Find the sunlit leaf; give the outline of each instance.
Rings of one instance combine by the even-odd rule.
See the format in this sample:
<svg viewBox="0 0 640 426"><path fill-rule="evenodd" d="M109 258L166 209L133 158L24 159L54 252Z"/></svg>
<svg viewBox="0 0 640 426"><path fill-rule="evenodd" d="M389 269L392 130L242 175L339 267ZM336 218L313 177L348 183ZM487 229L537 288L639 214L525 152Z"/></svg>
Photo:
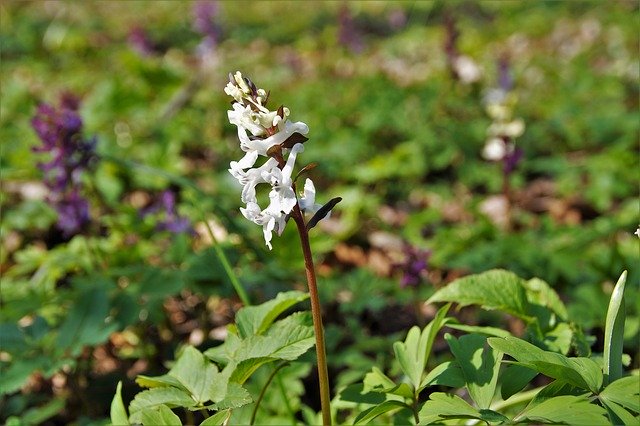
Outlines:
<svg viewBox="0 0 640 426"><path fill-rule="evenodd" d="M116 391L111 403L110 410L110 416L111 424L115 426L124 425L129 425L128 416L121 395L122 383L120 380L117 385Z"/></svg>
<svg viewBox="0 0 640 426"><path fill-rule="evenodd" d="M455 280L431 296L427 303L444 302L453 302L462 306L473 305L479 305L486 309L497 309L526 320L530 320L528 303L524 286L524 280L510 272L502 270L492 270L481 274L472 275Z"/></svg>
<svg viewBox="0 0 640 426"><path fill-rule="evenodd" d="M488 409L491 403L496 387L502 352L495 350L486 344L487 341L485 336L475 334L463 335L458 339L448 334L444 337L449 345L457 363L460 367L465 380L466 385L470 395L480 409Z"/></svg>
<svg viewBox="0 0 640 426"><path fill-rule="evenodd" d="M514 420L518 422L531 422L535 423L540 422L558 424L583 425L605 425L609 424L606 415L606 410L598 405L592 403L584 397L580 396L567 395L565 396L559 396L548 399L526 410L515 418Z"/></svg>

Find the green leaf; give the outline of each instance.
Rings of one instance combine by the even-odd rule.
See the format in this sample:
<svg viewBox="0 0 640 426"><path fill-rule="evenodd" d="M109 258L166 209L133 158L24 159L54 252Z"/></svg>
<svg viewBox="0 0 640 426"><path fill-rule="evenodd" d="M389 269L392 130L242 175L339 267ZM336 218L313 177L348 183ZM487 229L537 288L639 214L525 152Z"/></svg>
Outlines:
<svg viewBox="0 0 640 426"><path fill-rule="evenodd" d="M175 426L173 425L181 426L182 424L178 416L172 412L170 408L164 405L160 405L153 408L149 408L133 413L130 418L130 423L140 423L144 426L158 426L162 425Z"/></svg>
<svg viewBox="0 0 640 426"><path fill-rule="evenodd" d="M625 312L624 293L627 274L625 270L619 278L611 296L607 313L605 325L604 344L604 368L605 383L610 383L622 377L622 361L624 334Z"/></svg>
<svg viewBox="0 0 640 426"><path fill-rule="evenodd" d="M220 411L212 415L199 424L201 426L220 426L225 424L229 418L231 414L231 410L223 410L225 411Z"/></svg>
<svg viewBox="0 0 640 426"><path fill-rule="evenodd" d="M620 405L613 402L608 401L603 401L603 405L604 405L608 413L610 422L615 425L636 425L640 422L628 411Z"/></svg>
<svg viewBox="0 0 640 426"><path fill-rule="evenodd" d="M308 293L297 291L288 291L290 292L280 293L275 298L260 305L245 307L239 310L236 316L236 323L241 337L246 338L252 335L258 335L264 333L267 329L279 315L292 306L308 298Z"/></svg>
<svg viewBox="0 0 640 426"><path fill-rule="evenodd" d="M460 367L457 362L445 362L438 365L427 374L423 380L419 389L420 391L429 386L439 385L457 388L463 387L465 384L465 380Z"/></svg>
<svg viewBox="0 0 640 426"><path fill-rule="evenodd" d="M555 352L566 354L569 352L573 338L574 333L571 327L571 325L565 322L562 322L557 324L554 328L545 334L543 343L546 349Z"/></svg>
<svg viewBox="0 0 640 426"><path fill-rule="evenodd" d="M402 402L393 400L389 400L382 403L374 407L368 409L360 413L355 419L354 424L363 424L368 423L377 417L381 415L392 411L396 411L400 409L412 409L408 405Z"/></svg>
<svg viewBox="0 0 640 426"><path fill-rule="evenodd" d="M528 311L529 307L524 286L526 282L514 274L504 270L491 270L480 274L467 276L454 281L431 296L427 303L442 302L455 302L462 306L473 305L479 305L488 310L497 309L528 321L531 319Z"/></svg>
<svg viewBox="0 0 640 426"><path fill-rule="evenodd" d="M121 395L122 383L120 380L117 385L116 392L112 400L110 410L110 416L111 424L116 426L125 425L129 425L128 416Z"/></svg>
<svg viewBox="0 0 640 426"><path fill-rule="evenodd" d="M629 376L617 380L609 384L599 395L604 401L616 403L636 413L640 412L640 376Z"/></svg>
<svg viewBox="0 0 640 426"><path fill-rule="evenodd" d="M527 410L549 399L561 396L576 396L585 397L589 396L589 392L582 388L570 384L561 380L556 380L546 386L536 394L527 406Z"/></svg>
<svg viewBox="0 0 640 426"><path fill-rule="evenodd" d="M396 358L399 363L401 368L415 389L419 388L433 342L438 332L447 321L446 314L451 305L448 304L439 309L434 318L421 332L419 328L415 326L410 329L404 342L395 342L393 346Z"/></svg>
<svg viewBox="0 0 640 426"><path fill-rule="evenodd" d="M89 345L95 345L104 342L110 334L118 328L117 324L108 324L105 322L109 313L109 305L105 282L102 281L94 285L88 285L80 293L65 320L60 327L57 342L58 348L63 350L70 349L73 355L78 355L83 347Z"/></svg>
<svg viewBox="0 0 640 426"><path fill-rule="evenodd" d="M155 407L161 405L166 405L171 408L178 407L192 407L196 405L196 401L185 391L172 387L157 387L138 393L130 404L129 409L131 414L138 411Z"/></svg>
<svg viewBox="0 0 640 426"><path fill-rule="evenodd" d="M363 381L364 385L364 390L367 391L386 392L387 389L391 389L397 386L395 382L387 376L378 368L374 366L371 372L367 373Z"/></svg>
<svg viewBox="0 0 640 426"><path fill-rule="evenodd" d="M373 367L371 372L367 373L364 379L364 390L367 392L371 391L374 392L387 393L401 396L405 398L413 398L414 396L412 387L406 383L397 384L394 382L380 370L376 367Z"/></svg>
<svg viewBox="0 0 640 426"><path fill-rule="evenodd" d="M229 375L231 380L242 384L248 379L250 375L262 365L279 359L288 360L295 360L315 344L315 340L312 327L306 324L311 321L308 313L300 312L291 315L273 324L267 331L265 335L254 335L240 341L237 337L228 336L229 346L226 341L223 345L204 352L206 356L216 359L224 358L228 363L224 373Z"/></svg>
<svg viewBox="0 0 640 426"><path fill-rule="evenodd" d="M446 326L450 328L471 333L485 334L485 335L497 337L504 337L511 336L511 333L505 330L498 328L494 327L482 326L476 326L447 322Z"/></svg>
<svg viewBox="0 0 640 426"><path fill-rule="evenodd" d="M456 395L440 392L436 392L430 395L430 399L424 404L419 413L420 424L426 424L445 419L481 419L481 413L461 398Z"/></svg>
<svg viewBox="0 0 640 426"><path fill-rule="evenodd" d="M21 416L20 420L22 425L36 425L45 423L49 419L59 413L65 408L66 400L62 398L55 398L41 406L35 407L28 410ZM126 425L127 423L121 423Z"/></svg>
<svg viewBox="0 0 640 426"><path fill-rule="evenodd" d="M21 388L38 366L28 360L16 360L10 363L0 362L0 376L3 380L0 380L0 395L12 393Z"/></svg>
<svg viewBox="0 0 640 426"><path fill-rule="evenodd" d="M217 402L223 399L227 390L227 378L223 374L219 373L218 368L199 351L191 346L186 346L182 352L174 365L168 373L168 375L173 377L179 381L191 394L193 398L198 404L202 404L207 401Z"/></svg>
<svg viewBox="0 0 640 426"><path fill-rule="evenodd" d="M517 360L520 365L530 368L549 377L564 381L583 389L588 389L597 394L602 384L603 377L600 368L593 360L586 358L569 358L561 354L545 351L523 340L514 337L500 338L488 338L489 345L496 349L509 355Z"/></svg>
<svg viewBox="0 0 640 426"><path fill-rule="evenodd" d="M476 334L463 335L458 339L446 333L445 339L448 343L455 358L462 371L469 394L478 407L482 409L488 409L491 403L496 387L502 354L501 352L490 347L486 347L487 337Z"/></svg>
<svg viewBox="0 0 640 426"><path fill-rule="evenodd" d="M405 342L395 342L393 345L395 356L399 363L402 370L414 387L414 389L418 387L420 382L422 371L417 359L418 353L418 344L420 336L420 330L416 325L409 330Z"/></svg>
<svg viewBox="0 0 640 426"><path fill-rule="evenodd" d="M531 422L535 423L540 422L557 424L561 423L575 425L607 425L609 423L606 417L606 410L598 405L589 402L589 400L583 396L564 395L550 398L526 410L514 419L515 422Z"/></svg>
<svg viewBox="0 0 640 426"><path fill-rule="evenodd" d="M153 377L141 375L138 375L135 380L138 385L142 387L152 388L161 387L166 387L170 386L185 390L187 390L176 378L170 375L166 374L165 375Z"/></svg>
<svg viewBox="0 0 640 426"><path fill-rule="evenodd" d="M381 393L375 392L370 392L365 390L365 386L361 382L356 384L352 384L346 387L340 391L339 396L339 400L342 401L353 402L361 404L380 404L385 400L385 396Z"/></svg>
<svg viewBox="0 0 640 426"><path fill-rule="evenodd" d="M216 410L224 410L237 408L251 403L253 400L251 396L247 390L239 384L234 382L228 383L227 392L225 398L215 404Z"/></svg>
<svg viewBox="0 0 640 426"><path fill-rule="evenodd" d="M523 389L532 379L538 375L538 372L529 368L515 364L507 366L502 373L500 377L501 393L502 400L507 400L507 399Z"/></svg>
<svg viewBox="0 0 640 426"><path fill-rule="evenodd" d="M529 302L543 306L549 309L559 316L563 320L567 320L568 316L566 307L555 290L553 290L549 284L538 278L534 278L523 282Z"/></svg>

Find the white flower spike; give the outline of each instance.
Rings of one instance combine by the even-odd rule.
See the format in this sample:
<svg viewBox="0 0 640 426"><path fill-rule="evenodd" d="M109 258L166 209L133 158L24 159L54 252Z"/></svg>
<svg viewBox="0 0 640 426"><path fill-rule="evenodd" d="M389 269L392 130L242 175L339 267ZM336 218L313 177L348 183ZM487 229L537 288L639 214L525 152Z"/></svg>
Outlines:
<svg viewBox="0 0 640 426"><path fill-rule="evenodd" d="M300 142L289 149L282 145L294 134L306 135L310 129L304 122L291 122L288 118L290 113L288 108L282 107L275 111L271 111L265 106L268 96L264 89L259 89L249 80L243 77L240 72L236 71L223 91L234 98L233 109L227 112L230 123L236 125L241 149L246 153L242 159L230 163L229 172L242 186L241 200L247 205L240 210L244 217L262 227L266 245L272 250L272 234L275 230L280 236L284 229L288 216L299 203L303 211L313 211L321 207L315 203L315 188L309 179L305 184L305 194L299 202L296 195L292 178L296 158L305 148ZM269 196L269 205L264 209L259 205L256 195L256 187L261 184L268 184L272 187ZM280 146L278 155L270 156L270 148ZM256 164L261 156L269 158L257 167Z"/></svg>

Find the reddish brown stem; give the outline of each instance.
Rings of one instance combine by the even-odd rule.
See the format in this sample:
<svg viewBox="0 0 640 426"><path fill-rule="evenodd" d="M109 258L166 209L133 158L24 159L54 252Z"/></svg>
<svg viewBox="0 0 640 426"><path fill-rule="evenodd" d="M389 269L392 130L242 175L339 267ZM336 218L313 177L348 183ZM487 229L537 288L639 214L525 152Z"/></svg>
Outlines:
<svg viewBox="0 0 640 426"><path fill-rule="evenodd" d="M313 260L309 240L309 236L304 217L298 205L296 205L291 215L297 226L300 238L305 264L306 275L310 297L314 330L315 334L320 396L322 413L323 425L331 425L330 397L330 393L326 355L321 309Z"/></svg>

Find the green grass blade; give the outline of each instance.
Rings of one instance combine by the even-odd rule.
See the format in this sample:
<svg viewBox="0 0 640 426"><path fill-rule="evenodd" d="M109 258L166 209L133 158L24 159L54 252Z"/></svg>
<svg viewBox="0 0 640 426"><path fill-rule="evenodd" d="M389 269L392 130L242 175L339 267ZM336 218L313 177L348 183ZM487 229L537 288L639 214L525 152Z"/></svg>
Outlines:
<svg viewBox="0 0 640 426"><path fill-rule="evenodd" d="M605 377L605 384L610 383L622 377L622 370L623 338L625 318L624 293L627 273L626 269L620 276L611 296L606 318L604 341L604 352L603 356L604 360L603 372Z"/></svg>

